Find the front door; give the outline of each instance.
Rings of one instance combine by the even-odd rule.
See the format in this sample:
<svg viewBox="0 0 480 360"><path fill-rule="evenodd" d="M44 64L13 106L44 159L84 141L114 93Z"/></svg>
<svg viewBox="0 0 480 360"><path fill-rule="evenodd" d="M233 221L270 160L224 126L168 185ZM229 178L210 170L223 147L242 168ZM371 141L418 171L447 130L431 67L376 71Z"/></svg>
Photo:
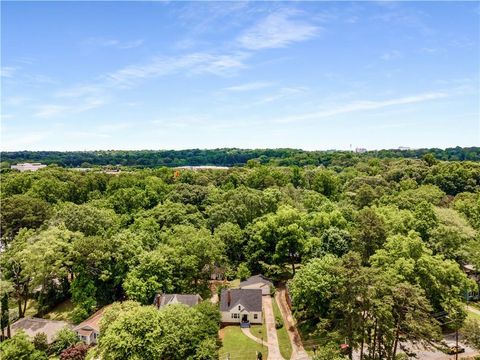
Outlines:
<svg viewBox="0 0 480 360"><path fill-rule="evenodd" d="M244 314L242 317L242 322L248 322L247 314Z"/></svg>

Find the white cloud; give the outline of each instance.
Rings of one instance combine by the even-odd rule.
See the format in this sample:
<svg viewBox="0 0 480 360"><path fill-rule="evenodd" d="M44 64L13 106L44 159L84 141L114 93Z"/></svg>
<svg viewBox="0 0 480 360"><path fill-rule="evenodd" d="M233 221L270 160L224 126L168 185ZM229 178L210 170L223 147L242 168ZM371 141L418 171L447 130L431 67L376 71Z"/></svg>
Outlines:
<svg viewBox="0 0 480 360"><path fill-rule="evenodd" d="M401 57L401 52L397 50L393 50L386 52L381 55L381 59L385 61L387 61L399 58Z"/></svg>
<svg viewBox="0 0 480 360"><path fill-rule="evenodd" d="M241 84L225 88L225 90L229 91L238 92L242 92L256 90L266 88L272 86L272 83L268 82L253 82L249 83Z"/></svg>
<svg viewBox="0 0 480 360"><path fill-rule="evenodd" d="M294 42L298 42L307 40L316 36L321 29L305 21L292 19L298 12L287 10L281 10L268 16L243 33L238 39L239 44L246 49L255 50L267 48L279 48L284 47Z"/></svg>
<svg viewBox="0 0 480 360"><path fill-rule="evenodd" d="M130 41L121 41L116 39L96 37L86 39L83 43L86 45L98 47L111 47L119 49L130 49L138 47L144 44L144 39L138 39Z"/></svg>
<svg viewBox="0 0 480 360"><path fill-rule="evenodd" d="M106 100L101 98L87 98L83 99L78 100L80 101L64 105L54 104L40 105L42 106L37 107L37 110L34 114L35 117L44 118L50 118L83 112L102 106L106 104Z"/></svg>
<svg viewBox="0 0 480 360"><path fill-rule="evenodd" d="M277 119L273 122L284 123L289 123L304 120L312 120L330 117L343 114L363 111L374 110L392 106L404 105L429 101L449 97L450 95L444 92L430 92L411 96L410 96L378 101L357 101L323 110L304 114L295 115Z"/></svg>
<svg viewBox="0 0 480 360"><path fill-rule="evenodd" d="M112 85L120 84L127 85L131 85L133 81L168 75L176 73L180 71L184 71L190 74L198 74L209 73L222 76L228 75L241 68L245 67L243 60L248 54L241 53L224 55L217 55L206 53L194 53L176 57L157 57L143 64L137 64L128 66L107 75L107 79L113 83Z"/></svg>
<svg viewBox="0 0 480 360"><path fill-rule="evenodd" d="M52 135L52 133L47 131L40 131L36 132L34 131L32 132L12 133L7 136L2 135L2 141L0 141L0 149L3 151L13 151L17 150L30 149L34 145L40 142L46 138Z"/></svg>
<svg viewBox="0 0 480 360"><path fill-rule="evenodd" d="M0 72L0 77L11 78L12 78L17 69L18 68L12 67L4 66L6 67L1 67Z"/></svg>

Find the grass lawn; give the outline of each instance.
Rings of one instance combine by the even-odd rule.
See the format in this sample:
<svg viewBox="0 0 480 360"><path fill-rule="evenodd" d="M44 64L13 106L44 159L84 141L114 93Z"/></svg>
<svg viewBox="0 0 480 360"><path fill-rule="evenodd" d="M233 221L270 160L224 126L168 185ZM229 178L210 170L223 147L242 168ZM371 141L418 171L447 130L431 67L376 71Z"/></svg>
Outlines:
<svg viewBox="0 0 480 360"><path fill-rule="evenodd" d="M258 338L261 339L263 339L263 341L267 341L267 337L266 330L265 322L264 321L262 325L251 325L250 329L252 334Z"/></svg>
<svg viewBox="0 0 480 360"><path fill-rule="evenodd" d="M471 311L467 310L468 318L479 320L480 320L480 315Z"/></svg>
<svg viewBox="0 0 480 360"><path fill-rule="evenodd" d="M292 351L291 343L289 337L288 332L285 326L277 330L277 334L279 345L280 351L282 355L285 359L290 359ZM272 300L275 319L276 318L282 319L282 323L284 322L278 305L275 299L273 297Z"/></svg>
<svg viewBox="0 0 480 360"><path fill-rule="evenodd" d="M245 336L238 325L231 325L233 326L228 326L220 330L220 337L222 340L222 346L219 352L219 359L223 360L227 359L227 354L229 354L231 360L256 360L256 351L262 352L263 359L267 359L267 355L268 353L267 348Z"/></svg>
<svg viewBox="0 0 480 360"><path fill-rule="evenodd" d="M241 279L235 279L228 282L228 287L233 289L234 288L238 288L239 285L241 281L239 280Z"/></svg>
<svg viewBox="0 0 480 360"><path fill-rule="evenodd" d="M44 318L52 320L67 321L71 321L70 319L70 315L74 308L74 306L71 300L66 300L58 305L45 315Z"/></svg>

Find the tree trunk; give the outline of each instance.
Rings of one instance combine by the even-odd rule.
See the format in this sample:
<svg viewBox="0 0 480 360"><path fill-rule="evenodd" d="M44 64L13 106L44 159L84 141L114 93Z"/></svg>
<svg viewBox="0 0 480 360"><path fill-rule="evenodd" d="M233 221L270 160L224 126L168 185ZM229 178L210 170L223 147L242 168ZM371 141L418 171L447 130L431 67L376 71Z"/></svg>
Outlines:
<svg viewBox="0 0 480 360"><path fill-rule="evenodd" d="M456 332L456 347L455 356L455 360L458 360L458 327L457 325Z"/></svg>
<svg viewBox="0 0 480 360"><path fill-rule="evenodd" d="M397 350L398 342L399 338L400 326L400 322L398 322L397 325L395 337L394 342L393 348L393 352L392 359L395 359L396 354Z"/></svg>
<svg viewBox="0 0 480 360"><path fill-rule="evenodd" d="M19 297L17 301L18 306L19 318L22 318L23 317L22 308L22 299L19 295Z"/></svg>
<svg viewBox="0 0 480 360"><path fill-rule="evenodd" d="M375 359L376 346L377 338L377 319L375 322L374 333L372 338L373 340L372 358L373 359Z"/></svg>
<svg viewBox="0 0 480 360"><path fill-rule="evenodd" d="M293 275L295 275L295 261L293 257L292 256L291 261Z"/></svg>

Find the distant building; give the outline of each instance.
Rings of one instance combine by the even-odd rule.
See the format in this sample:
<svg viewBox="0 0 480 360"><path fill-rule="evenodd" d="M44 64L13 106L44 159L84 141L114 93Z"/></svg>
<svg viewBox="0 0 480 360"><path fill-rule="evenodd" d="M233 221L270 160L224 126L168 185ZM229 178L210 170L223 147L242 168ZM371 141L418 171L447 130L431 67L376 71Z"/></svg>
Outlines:
<svg viewBox="0 0 480 360"><path fill-rule="evenodd" d="M407 151L412 149L409 147L400 146L399 148L398 146L398 150L403 151Z"/></svg>
<svg viewBox="0 0 480 360"><path fill-rule="evenodd" d="M355 148L355 152L358 153L363 153L367 152L367 149L365 148Z"/></svg>
<svg viewBox="0 0 480 360"><path fill-rule="evenodd" d="M175 304L183 304L191 307L197 305L203 300L200 295L196 294L195 295L187 294L157 294L154 301L154 305L159 309L165 306Z"/></svg>
<svg viewBox="0 0 480 360"><path fill-rule="evenodd" d="M50 344L54 342L55 338L57 332L66 327L71 328L67 322L50 320L39 318L29 317L25 317L20 319L14 323L10 327L12 336L19 331L23 330L30 339L34 338L36 334L41 333L45 333L47 337L47 343Z"/></svg>
<svg viewBox="0 0 480 360"><path fill-rule="evenodd" d="M175 167L175 169L194 170L228 170L229 168L230 167L220 166L178 166L180 167Z"/></svg>
<svg viewBox="0 0 480 360"><path fill-rule="evenodd" d="M258 289L262 290L262 295L270 295L273 284L269 279L264 276L260 274L259 275L255 275L240 283L239 286L240 289Z"/></svg>
<svg viewBox="0 0 480 360"><path fill-rule="evenodd" d="M42 168L45 168L47 165L39 163L18 163L20 164L12 165L11 164L11 169L13 169L17 170L21 172L28 171L36 171Z"/></svg>
<svg viewBox="0 0 480 360"><path fill-rule="evenodd" d="M234 323L239 323L243 326L248 327L250 323L255 324L262 324L262 291L259 289L225 289L221 291L220 302L221 321L225 324Z"/></svg>
<svg viewBox="0 0 480 360"><path fill-rule="evenodd" d="M72 329L77 333L79 339L88 345L92 344L96 344L98 342L98 338L100 334L100 322L103 316L104 312L108 306L99 310L87 319Z"/></svg>
<svg viewBox="0 0 480 360"><path fill-rule="evenodd" d="M474 265L469 264L465 264L461 266L463 270L469 278L473 280L480 286L480 275L479 271L477 271ZM479 300L480 299L480 295L479 291L467 291L465 295L467 301L475 300Z"/></svg>

